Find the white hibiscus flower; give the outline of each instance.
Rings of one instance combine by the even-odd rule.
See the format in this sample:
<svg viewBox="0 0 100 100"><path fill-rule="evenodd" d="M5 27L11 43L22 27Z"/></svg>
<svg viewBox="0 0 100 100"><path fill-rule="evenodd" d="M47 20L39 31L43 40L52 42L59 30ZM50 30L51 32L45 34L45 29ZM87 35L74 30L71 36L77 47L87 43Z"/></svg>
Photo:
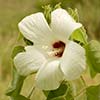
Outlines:
<svg viewBox="0 0 100 100"><path fill-rule="evenodd" d="M37 86L42 89L45 90L50 90L57 89L60 85L63 80L67 80L68 81L73 80L79 78L82 73L86 68L85 69L86 64L85 59L85 51L83 47L76 43L68 40L69 37L72 33L74 31L82 26L80 23L76 23L74 19L70 16L66 10L60 8L55 10L51 13L51 22L50 27L48 24L44 16L41 12L33 14L24 18L19 24L19 28L24 37L33 42L34 44L33 46L29 46L25 47L25 52L18 53L16 57L15 55L14 62L15 66L20 75L26 76L34 72L37 72L35 80Z"/></svg>

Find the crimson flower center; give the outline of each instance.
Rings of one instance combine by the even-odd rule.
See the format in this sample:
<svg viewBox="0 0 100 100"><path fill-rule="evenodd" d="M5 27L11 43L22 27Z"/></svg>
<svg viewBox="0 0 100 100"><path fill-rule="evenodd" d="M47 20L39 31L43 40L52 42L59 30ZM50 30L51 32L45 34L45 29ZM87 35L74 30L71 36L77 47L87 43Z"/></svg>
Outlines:
<svg viewBox="0 0 100 100"><path fill-rule="evenodd" d="M64 51L65 47L65 43L61 41L56 41L58 42L54 42L52 46L53 46L54 51L56 51L54 54L54 56L59 57L61 57Z"/></svg>

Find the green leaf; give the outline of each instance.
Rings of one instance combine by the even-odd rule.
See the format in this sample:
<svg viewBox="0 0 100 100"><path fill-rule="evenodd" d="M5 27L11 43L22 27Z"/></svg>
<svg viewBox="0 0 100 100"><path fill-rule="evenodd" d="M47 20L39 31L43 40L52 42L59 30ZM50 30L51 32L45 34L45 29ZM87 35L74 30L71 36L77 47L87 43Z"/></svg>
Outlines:
<svg viewBox="0 0 100 100"><path fill-rule="evenodd" d="M89 42L90 43L86 45L85 48L86 50L87 62L90 69L91 75L93 77L97 74L95 73L100 73L100 43L98 42L99 41L93 40Z"/></svg>
<svg viewBox="0 0 100 100"><path fill-rule="evenodd" d="M70 38L72 40L80 44L80 45L84 45L87 44L87 36L86 31L83 26L82 28L75 30L72 34ZM79 17L77 9L68 8L68 11L69 13L73 18L76 22L79 22Z"/></svg>
<svg viewBox="0 0 100 100"><path fill-rule="evenodd" d="M73 81L67 82L63 82L58 89L50 91L45 91L45 92L47 99L45 100L87 100L86 91L86 85L83 79L84 78L80 78L78 79Z"/></svg>
<svg viewBox="0 0 100 100"><path fill-rule="evenodd" d="M87 95L87 100L100 100L100 85L96 86L91 86L87 88L87 93L86 91Z"/></svg>
<svg viewBox="0 0 100 100"><path fill-rule="evenodd" d="M11 84L11 85L8 89L6 93L6 95L13 97L15 97L20 94L21 89L23 85L23 83L25 79L25 77L19 75L15 68L13 70L13 78Z"/></svg>
<svg viewBox="0 0 100 100"><path fill-rule="evenodd" d="M86 45L87 43L87 36L86 31L82 28L75 30L72 34L70 38L72 40L80 44L81 45Z"/></svg>
<svg viewBox="0 0 100 100"><path fill-rule="evenodd" d="M62 83L60 87L58 89L49 91L44 91L45 94L47 98L46 100L74 100L71 94L72 93L69 89L69 87L67 83Z"/></svg>
<svg viewBox="0 0 100 100"><path fill-rule="evenodd" d="M18 46L14 47L14 48L12 52L12 56L11 54L12 60L18 53L22 52L26 51L25 50L23 46Z"/></svg>
<svg viewBox="0 0 100 100"><path fill-rule="evenodd" d="M79 17L78 10L75 8L76 9L68 8L68 12L73 18L76 22L79 22Z"/></svg>
<svg viewBox="0 0 100 100"><path fill-rule="evenodd" d="M97 72L92 68L94 67L89 66L90 68L89 67L90 71L90 74L93 79L97 74ZM88 64L89 64L89 63L88 62Z"/></svg>
<svg viewBox="0 0 100 100"><path fill-rule="evenodd" d="M11 100L31 100L21 95L18 95L14 97L11 97Z"/></svg>
<svg viewBox="0 0 100 100"><path fill-rule="evenodd" d="M47 100L50 100L57 97L64 95L67 90L68 86L67 88L67 85L63 84L56 90L50 91L48 95Z"/></svg>
<svg viewBox="0 0 100 100"><path fill-rule="evenodd" d="M51 91L43 91L44 94L47 98L48 96L50 92Z"/></svg>

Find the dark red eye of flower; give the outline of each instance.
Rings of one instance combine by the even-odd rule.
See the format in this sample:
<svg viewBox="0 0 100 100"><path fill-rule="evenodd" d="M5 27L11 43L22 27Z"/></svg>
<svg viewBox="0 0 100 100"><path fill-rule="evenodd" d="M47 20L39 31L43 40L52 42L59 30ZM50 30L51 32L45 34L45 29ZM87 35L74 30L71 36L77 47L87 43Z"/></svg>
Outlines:
<svg viewBox="0 0 100 100"><path fill-rule="evenodd" d="M65 43L61 41L58 41L53 44L53 48L56 49L57 52L54 54L54 56L61 57L64 51L65 45Z"/></svg>
<svg viewBox="0 0 100 100"><path fill-rule="evenodd" d="M53 48L58 48L65 47L65 43L62 42L62 41L58 41L53 44Z"/></svg>

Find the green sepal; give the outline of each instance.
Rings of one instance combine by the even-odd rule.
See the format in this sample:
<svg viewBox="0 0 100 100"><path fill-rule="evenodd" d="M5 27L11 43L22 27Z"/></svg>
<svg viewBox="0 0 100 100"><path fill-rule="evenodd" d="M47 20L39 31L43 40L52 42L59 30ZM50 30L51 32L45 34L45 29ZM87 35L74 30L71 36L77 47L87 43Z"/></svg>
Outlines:
<svg viewBox="0 0 100 100"><path fill-rule="evenodd" d="M14 47L14 48L12 52L12 56L11 54L12 60L18 53L22 52L26 51L25 50L23 46L18 46Z"/></svg>
<svg viewBox="0 0 100 100"><path fill-rule="evenodd" d="M56 9L61 8L61 3L56 4L53 8L51 5L47 5L42 7L44 10L44 15L49 25L51 22L51 12L55 10Z"/></svg>
<svg viewBox="0 0 100 100"><path fill-rule="evenodd" d="M73 18L76 22L79 22L79 17L78 10L75 8L76 9L68 8L68 12Z"/></svg>
<svg viewBox="0 0 100 100"><path fill-rule="evenodd" d="M6 95L13 97L15 97L20 94L22 86L23 86L23 83L26 77L20 76L16 70L14 66L13 71L13 78L11 82L11 84L7 91L6 90Z"/></svg>
<svg viewBox="0 0 100 100"><path fill-rule="evenodd" d="M53 10L60 8L61 8L61 2L55 5Z"/></svg>
<svg viewBox="0 0 100 100"><path fill-rule="evenodd" d="M87 62L90 70L91 77L93 77L97 74L95 73L100 73L100 43L98 41L94 40L90 41L85 47L86 51Z"/></svg>
<svg viewBox="0 0 100 100"><path fill-rule="evenodd" d="M91 86L87 88L86 92L87 96L87 100L100 100L100 84L96 86Z"/></svg>
<svg viewBox="0 0 100 100"><path fill-rule="evenodd" d="M44 15L49 25L51 22L51 17L52 7L50 5L47 5L42 7L44 10Z"/></svg>
<svg viewBox="0 0 100 100"><path fill-rule="evenodd" d="M26 39L20 32L17 40L19 41L21 40L25 40L23 41L27 44L25 45L33 45L34 43L27 39Z"/></svg>
<svg viewBox="0 0 100 100"><path fill-rule="evenodd" d="M34 43L29 40L25 38L23 38L23 39L27 46L28 45L33 45Z"/></svg>

